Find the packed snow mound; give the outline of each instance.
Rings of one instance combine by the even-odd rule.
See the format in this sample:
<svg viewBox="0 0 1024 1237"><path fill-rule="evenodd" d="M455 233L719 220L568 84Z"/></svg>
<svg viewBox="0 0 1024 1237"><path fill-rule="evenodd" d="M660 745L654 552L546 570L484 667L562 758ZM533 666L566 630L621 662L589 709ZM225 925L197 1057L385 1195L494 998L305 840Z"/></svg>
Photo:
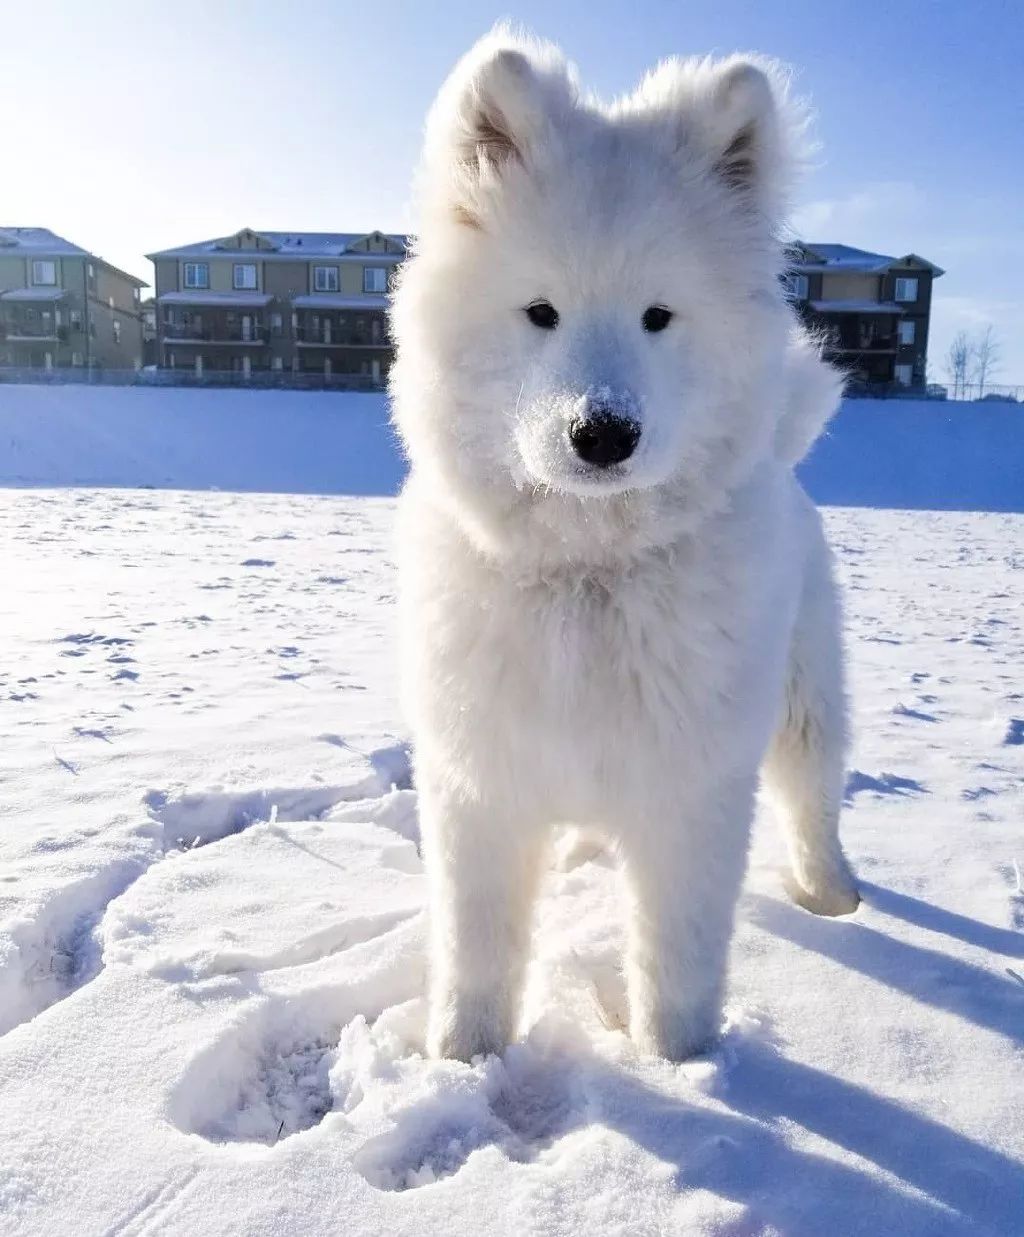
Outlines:
<svg viewBox="0 0 1024 1237"><path fill-rule="evenodd" d="M814 500L823 505L945 511L1024 512L1024 407L1016 403L847 399L799 469L800 478Z"/></svg>
<svg viewBox="0 0 1024 1237"><path fill-rule="evenodd" d="M400 486L406 467L389 421L386 396L370 394L173 388L0 385L0 485L76 485L283 493L394 496ZM901 509L1024 512L1024 408L1013 404L847 400L799 469L811 496L821 504ZM817 428L813 414L802 410L779 448L795 459Z"/></svg>
<svg viewBox="0 0 1024 1237"><path fill-rule="evenodd" d="M206 489L253 492L389 495L396 493L405 468L389 422L387 397L362 393L52 385L0 385L0 485L56 485Z"/></svg>

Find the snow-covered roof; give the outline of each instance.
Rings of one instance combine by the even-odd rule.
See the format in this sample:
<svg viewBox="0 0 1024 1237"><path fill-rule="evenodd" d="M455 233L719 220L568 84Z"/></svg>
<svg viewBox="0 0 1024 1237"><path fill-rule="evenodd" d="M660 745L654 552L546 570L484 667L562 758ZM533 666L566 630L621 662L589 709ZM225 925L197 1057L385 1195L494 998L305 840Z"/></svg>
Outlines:
<svg viewBox="0 0 1024 1237"><path fill-rule="evenodd" d="M49 229L32 227L0 227L0 253L15 249L24 251L31 256L88 256L87 251L59 236Z"/></svg>
<svg viewBox="0 0 1024 1237"><path fill-rule="evenodd" d="M375 232L323 232L273 231L258 230L253 233L254 238L269 247L234 248L225 244L234 237L215 238L149 254L151 260L170 257L189 258L231 257L238 255L257 255L263 260L327 257L334 259L353 258L364 260L396 261L405 255L409 240L407 235ZM400 247L402 253L353 252L353 248L359 241L379 237Z"/></svg>
<svg viewBox="0 0 1024 1237"><path fill-rule="evenodd" d="M827 313L856 313L901 314L905 311L905 307L894 303L886 302L878 302L867 299L839 299L835 300L819 300L810 302L811 307L818 312Z"/></svg>
<svg viewBox="0 0 1024 1237"><path fill-rule="evenodd" d="M138 287L148 286L145 281L124 271L94 254L70 242L48 229L33 227L0 227L0 255L8 256L12 253L30 258L86 257L129 281Z"/></svg>
<svg viewBox="0 0 1024 1237"><path fill-rule="evenodd" d="M389 300L382 294L340 295L342 294L312 294L293 297L292 303L295 308L324 310L331 309L385 309Z"/></svg>
<svg viewBox="0 0 1024 1237"><path fill-rule="evenodd" d="M9 302L54 302L63 299L65 295L65 289L53 287L29 287L27 288L18 288L0 292L0 301Z"/></svg>
<svg viewBox="0 0 1024 1237"><path fill-rule="evenodd" d="M268 294L247 292L177 291L161 294L158 299L161 304L197 305L202 306L252 308L265 307L273 298Z"/></svg>
<svg viewBox="0 0 1024 1237"><path fill-rule="evenodd" d="M808 244L803 245L811 261L806 265L813 265L835 270L870 272L883 271L895 260L890 256L871 252L840 244Z"/></svg>
<svg viewBox="0 0 1024 1237"><path fill-rule="evenodd" d="M935 277L941 276L944 271L926 259L912 253L899 257L872 252L841 244L798 242L792 247L807 256L791 263L791 269L804 273L854 273L877 274L884 273L893 267L898 267L913 263L929 268Z"/></svg>

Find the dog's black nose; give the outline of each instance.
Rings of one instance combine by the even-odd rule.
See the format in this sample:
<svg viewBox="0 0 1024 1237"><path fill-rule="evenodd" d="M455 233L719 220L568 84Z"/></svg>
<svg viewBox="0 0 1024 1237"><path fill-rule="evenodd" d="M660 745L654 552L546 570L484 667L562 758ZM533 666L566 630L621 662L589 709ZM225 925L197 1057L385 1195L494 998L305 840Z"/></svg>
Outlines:
<svg viewBox="0 0 1024 1237"><path fill-rule="evenodd" d="M574 450L580 459L589 464L599 467L607 467L623 462L633 454L640 437L640 427L637 422L611 411L598 407L589 412L584 418L574 420L569 427L569 438Z"/></svg>

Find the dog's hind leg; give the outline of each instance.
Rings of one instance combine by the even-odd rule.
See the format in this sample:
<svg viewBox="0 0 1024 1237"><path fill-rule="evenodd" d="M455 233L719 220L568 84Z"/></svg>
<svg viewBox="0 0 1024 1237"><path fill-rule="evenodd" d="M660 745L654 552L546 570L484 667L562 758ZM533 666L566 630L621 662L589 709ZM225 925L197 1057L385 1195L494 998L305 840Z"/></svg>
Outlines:
<svg viewBox="0 0 1024 1237"><path fill-rule="evenodd" d="M839 826L847 742L839 606L828 552L820 533L812 551L795 630L781 721L762 765L763 785L782 824L791 863L787 886L793 900L814 913L833 916L853 912L860 903L855 881L839 840Z"/></svg>

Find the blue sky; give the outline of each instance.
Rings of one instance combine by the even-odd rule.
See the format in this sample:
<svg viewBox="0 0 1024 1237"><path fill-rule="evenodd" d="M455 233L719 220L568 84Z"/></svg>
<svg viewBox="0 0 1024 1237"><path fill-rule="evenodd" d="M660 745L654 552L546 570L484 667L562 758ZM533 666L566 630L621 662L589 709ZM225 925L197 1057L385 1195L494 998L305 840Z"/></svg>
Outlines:
<svg viewBox="0 0 1024 1237"><path fill-rule="evenodd" d="M408 191L424 112L451 63L494 20L508 17L561 44L590 88L610 96L628 89L649 65L668 54L747 49L775 55L796 68L798 89L813 99L821 150L798 195L794 228L809 240L839 241L892 253L919 252L949 272L938 284L930 366L942 378L942 355L953 331L994 323L1003 344L999 380L1024 383L1024 10L1019 0L747 0L534 2L497 6L461 2L365 4L264 0L58 3L5 5L0 96L5 167L20 169L0 190L0 224L47 226L148 279L145 252L250 226L274 229L403 230L416 226Z"/></svg>

